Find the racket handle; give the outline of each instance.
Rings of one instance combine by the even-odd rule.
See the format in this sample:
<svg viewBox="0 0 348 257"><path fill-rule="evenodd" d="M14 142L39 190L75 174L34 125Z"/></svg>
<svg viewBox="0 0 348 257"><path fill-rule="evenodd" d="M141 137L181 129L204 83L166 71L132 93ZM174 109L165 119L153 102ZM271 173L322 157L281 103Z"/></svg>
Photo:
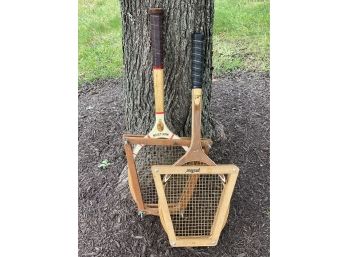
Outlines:
<svg viewBox="0 0 348 257"><path fill-rule="evenodd" d="M162 32L163 22L164 10L161 8L150 8L149 11L150 16L151 32L151 42L152 46L153 62L153 68L162 69L163 69L163 47Z"/></svg>
<svg viewBox="0 0 348 257"><path fill-rule="evenodd" d="M204 35L201 33L193 33L192 36L192 88L202 88L203 77L204 63L204 49L203 51L204 43Z"/></svg>

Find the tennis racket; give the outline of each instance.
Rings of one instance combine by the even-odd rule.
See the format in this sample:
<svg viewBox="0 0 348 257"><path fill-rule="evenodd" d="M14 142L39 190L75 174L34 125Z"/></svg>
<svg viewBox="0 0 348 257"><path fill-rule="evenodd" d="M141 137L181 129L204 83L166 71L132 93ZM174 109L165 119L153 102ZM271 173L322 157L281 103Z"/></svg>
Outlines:
<svg viewBox="0 0 348 257"><path fill-rule="evenodd" d="M157 164L172 164L188 150L189 140L182 140L168 128L165 122L164 94L163 43L162 32L163 24L164 10L160 8L150 8L149 10L151 29L151 42L153 62L153 72L154 95L155 105L155 122L153 127L149 133L145 136L143 141L131 147L126 143L126 151L128 166L128 170L129 174L128 179L133 198L137 204L138 208L141 213L158 214L157 206L158 198L155 186L151 172L151 166ZM133 137L127 141L140 142L139 138ZM128 153L130 148L132 152L133 158L130 158Z"/></svg>
<svg viewBox="0 0 348 257"><path fill-rule="evenodd" d="M230 202L237 177L239 171L238 167L232 164L226 165L216 165L203 150L200 138L201 126L202 92L204 53L204 36L200 33L194 33L192 37L192 127L191 144L189 150L173 165L156 165L152 166L152 171L154 178L159 199L158 205L161 222L168 235L171 246L176 247L184 247L213 246L217 244L221 232L226 223L228 215Z"/></svg>

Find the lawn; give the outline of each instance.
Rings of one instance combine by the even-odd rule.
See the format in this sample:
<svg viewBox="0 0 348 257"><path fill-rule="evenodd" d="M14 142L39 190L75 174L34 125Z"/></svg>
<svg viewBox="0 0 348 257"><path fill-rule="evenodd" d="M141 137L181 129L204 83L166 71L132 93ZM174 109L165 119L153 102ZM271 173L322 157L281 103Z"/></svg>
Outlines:
<svg viewBox="0 0 348 257"><path fill-rule="evenodd" d="M213 63L214 71L216 75L235 70L258 71L269 71L269 0L262 1L250 0L215 0L214 45ZM118 0L79 0L79 22L78 27L79 33L78 37L79 41L79 83L96 80L101 78L118 77L122 75L122 27L120 15L120 6Z"/></svg>
<svg viewBox="0 0 348 257"><path fill-rule="evenodd" d="M213 64L215 73L220 74L227 71L237 70L260 71L269 71L269 65L269 0L265 1L237 0L215 0L215 13L213 47Z"/></svg>

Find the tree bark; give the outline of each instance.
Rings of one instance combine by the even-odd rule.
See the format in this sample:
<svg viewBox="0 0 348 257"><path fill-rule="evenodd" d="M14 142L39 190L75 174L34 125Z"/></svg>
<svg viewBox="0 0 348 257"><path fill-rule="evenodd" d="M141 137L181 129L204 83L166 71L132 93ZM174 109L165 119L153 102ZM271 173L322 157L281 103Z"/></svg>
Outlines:
<svg viewBox="0 0 348 257"><path fill-rule="evenodd" d="M205 36L205 69L203 81L203 89L202 136L209 137L220 137L224 134L221 128L216 129L216 124L212 120L209 110L209 105L211 97L212 69L212 42L214 7L214 0L183 0L179 1L167 0L158 1L150 0L120 0L123 26L123 46L125 75L124 80L126 129L128 133L146 134L150 131L154 123L154 95L152 77L152 56L150 42L150 22L148 12L149 7L159 7L165 9L163 26L164 52L165 92L165 100L166 122L168 126L172 131L180 136L189 136L191 132L191 43L191 36L193 32L202 32Z"/></svg>

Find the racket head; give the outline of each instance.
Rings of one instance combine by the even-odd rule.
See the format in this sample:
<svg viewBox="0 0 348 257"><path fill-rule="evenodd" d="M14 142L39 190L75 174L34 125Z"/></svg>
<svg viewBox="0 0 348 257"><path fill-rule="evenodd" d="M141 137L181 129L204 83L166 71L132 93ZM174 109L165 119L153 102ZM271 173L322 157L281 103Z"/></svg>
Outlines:
<svg viewBox="0 0 348 257"><path fill-rule="evenodd" d="M157 205L158 199L153 177L151 173L151 166L160 164L167 165L172 165L180 157L185 154L185 150L180 146L169 145L165 146L161 145L144 145L140 150L137 155L135 159L135 165L137 170L137 174L144 204L147 205Z"/></svg>
<svg viewBox="0 0 348 257"><path fill-rule="evenodd" d="M229 211L230 202L239 170L237 166L230 164L228 165L204 166L197 166L193 165L187 166L159 165L152 166L152 171L159 199L159 212L162 224L168 236L171 246L176 247L186 247L213 246L217 244L221 232L226 222ZM162 180L166 175L170 175L170 179L166 182ZM225 182L221 181L221 176L227 177Z"/></svg>
<svg viewBox="0 0 348 257"><path fill-rule="evenodd" d="M151 165L173 165L177 159L186 153L186 150L190 144L191 139L186 137L179 139L166 139L152 138L140 135L124 135L125 148L128 167L128 181L131 193L133 198L136 203L139 210L144 212L147 214L158 215L158 198L156 189L151 171ZM202 147L208 152L211 146L212 141L208 139L202 139ZM134 149L138 149L136 154L132 153Z"/></svg>

